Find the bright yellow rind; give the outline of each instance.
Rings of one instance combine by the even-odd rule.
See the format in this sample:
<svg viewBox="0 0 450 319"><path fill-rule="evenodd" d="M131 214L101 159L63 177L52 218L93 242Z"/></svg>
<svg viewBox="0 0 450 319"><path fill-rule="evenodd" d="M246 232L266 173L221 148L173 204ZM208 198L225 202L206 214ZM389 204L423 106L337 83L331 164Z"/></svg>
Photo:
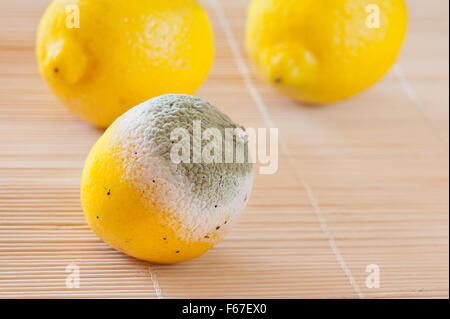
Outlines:
<svg viewBox="0 0 450 319"><path fill-rule="evenodd" d="M407 23L407 11L403 0L329 0L325 1L309 0L296 1L286 0L253 0L249 8L247 27L247 50L255 65L265 79L272 83L283 93L297 100L310 103L326 103L341 100L354 95L375 83L383 76L396 60L406 33ZM377 5L380 10L380 28L368 28L366 22L372 12L367 11L367 5Z"/></svg>
<svg viewBox="0 0 450 319"><path fill-rule="evenodd" d="M152 196L143 197L142 191L125 178L125 171L120 158L116 155L122 151L113 148L121 147L113 141L115 127L114 123L97 142L91 151L86 161L81 183L81 200L86 219L92 230L104 241L114 248L134 257L152 262L169 264L189 260L200 256L212 247L216 242L186 242L178 237L175 230L167 226L167 220L170 216L155 204L151 204L147 199Z"/></svg>
<svg viewBox="0 0 450 319"><path fill-rule="evenodd" d="M206 78L212 64L214 53L213 36L208 17L196 0L172 0L168 1L152 0L121 0L107 1L87 0L83 1L71 0L55 0L50 5L40 21L37 36L36 51L40 72L53 91L71 111L80 117L100 127L107 127L120 115L130 108L153 97L168 93L193 94ZM78 5L80 21L79 28L71 28L76 20L72 19L74 12L67 5Z"/></svg>

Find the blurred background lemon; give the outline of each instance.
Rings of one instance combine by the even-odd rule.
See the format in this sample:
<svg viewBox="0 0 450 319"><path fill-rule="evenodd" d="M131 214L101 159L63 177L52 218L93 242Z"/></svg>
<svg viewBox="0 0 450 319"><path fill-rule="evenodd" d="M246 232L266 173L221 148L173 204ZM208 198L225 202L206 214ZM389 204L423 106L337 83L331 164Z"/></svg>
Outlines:
<svg viewBox="0 0 450 319"><path fill-rule="evenodd" d="M151 0L121 0L109 1L87 0L82 1L70 0L54 0L41 19L37 35L36 51L40 72L53 91L71 111L80 117L100 127L107 127L120 115L130 108L153 97L168 93L178 93L193 94L205 79L210 69L214 56L213 34L207 15L196 0L173 0L169 1Z"/></svg>
<svg viewBox="0 0 450 319"><path fill-rule="evenodd" d="M403 0L329 0L325 1L309 0L296 1L288 0L253 0L249 8L247 26L247 49L251 58L263 77L273 83L279 91L297 100L309 103L324 103L337 101L353 96L378 81L395 62L404 39L407 27L407 12Z"/></svg>

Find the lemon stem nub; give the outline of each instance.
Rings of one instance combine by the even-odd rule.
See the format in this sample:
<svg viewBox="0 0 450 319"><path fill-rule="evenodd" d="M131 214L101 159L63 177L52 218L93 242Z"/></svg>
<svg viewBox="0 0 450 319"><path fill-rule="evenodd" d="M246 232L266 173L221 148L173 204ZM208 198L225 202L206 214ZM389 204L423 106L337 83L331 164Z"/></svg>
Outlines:
<svg viewBox="0 0 450 319"><path fill-rule="evenodd" d="M87 70L87 65L88 59L81 45L75 39L59 39L46 47L47 52L45 60L45 70L46 75L52 78L71 84L78 82L83 77Z"/></svg>

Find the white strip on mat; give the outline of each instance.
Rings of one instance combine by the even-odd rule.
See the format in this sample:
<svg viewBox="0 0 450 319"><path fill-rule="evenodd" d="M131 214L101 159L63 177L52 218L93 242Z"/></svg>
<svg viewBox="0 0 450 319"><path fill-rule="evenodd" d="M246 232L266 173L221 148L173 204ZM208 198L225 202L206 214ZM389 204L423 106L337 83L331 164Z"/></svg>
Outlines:
<svg viewBox="0 0 450 319"><path fill-rule="evenodd" d="M209 0L210 5L214 10L218 18L218 20L224 32L232 52L234 58L241 75L250 94L257 106L266 124L269 128L276 127L272 119L262 98L251 80L249 71L242 55L227 18L221 6L217 0ZM329 231L328 227L324 218L309 186L305 183L300 181L295 170L293 170L297 178L306 192L314 212L322 230L329 242L330 247L335 255L337 260L348 279L352 287L360 299L365 297L364 296L360 289L351 272L344 260L339 250L333 237ZM282 151L287 158L291 166L293 166L291 160L290 154L287 147L280 137L279 140L280 146Z"/></svg>
<svg viewBox="0 0 450 319"><path fill-rule="evenodd" d="M153 284L154 289L157 297L157 299L164 299L163 294L162 296L162 291L159 284L156 274L154 270L152 272L152 268L150 265L148 269L150 277L150 278Z"/></svg>
<svg viewBox="0 0 450 319"><path fill-rule="evenodd" d="M429 117L425 112L422 104L415 91L409 83L405 76L402 68L400 64L396 63L393 68L394 72L402 87L406 95L409 99L414 105L421 114L423 119L432 132L437 138L441 144L446 144L442 136L439 131L431 121Z"/></svg>

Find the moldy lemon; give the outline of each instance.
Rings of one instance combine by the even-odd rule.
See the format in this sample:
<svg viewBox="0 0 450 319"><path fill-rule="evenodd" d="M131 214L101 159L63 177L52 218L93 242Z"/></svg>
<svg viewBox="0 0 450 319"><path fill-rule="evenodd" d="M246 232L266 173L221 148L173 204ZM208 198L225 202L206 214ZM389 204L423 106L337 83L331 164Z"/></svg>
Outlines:
<svg viewBox="0 0 450 319"><path fill-rule="evenodd" d="M324 103L337 101L353 96L378 81L395 62L405 36L407 25L407 12L403 0L253 0L249 7L247 27L247 49L258 70L268 80L281 92L297 100L309 103Z"/></svg>
<svg viewBox="0 0 450 319"><path fill-rule="evenodd" d="M195 137L195 122L200 121L202 129L215 128L224 136L226 129L244 129L209 103L193 96L171 94L154 98L133 108L117 119L105 132L92 149L86 161L81 181L81 199L86 218L93 231L112 247L137 258L160 263L173 263L187 260L200 256L221 240L236 222L249 199L253 181L253 166L251 161L237 162L218 161L213 163L185 161L177 164L170 155L174 142L172 132L177 129L185 129L191 140ZM233 150L239 142L248 155L248 144L235 137ZM210 143L202 138L201 144L204 149Z"/></svg>
<svg viewBox="0 0 450 319"><path fill-rule="evenodd" d="M89 0L54 0L43 15L38 28L36 50L40 72L56 96L73 112L80 117L100 127L107 127L120 115L130 108L153 97L168 93L193 94L208 74L214 55L212 30L207 15L196 0L172 0L168 1L154 0L113 0L109 1ZM79 18L79 25L73 23Z"/></svg>

